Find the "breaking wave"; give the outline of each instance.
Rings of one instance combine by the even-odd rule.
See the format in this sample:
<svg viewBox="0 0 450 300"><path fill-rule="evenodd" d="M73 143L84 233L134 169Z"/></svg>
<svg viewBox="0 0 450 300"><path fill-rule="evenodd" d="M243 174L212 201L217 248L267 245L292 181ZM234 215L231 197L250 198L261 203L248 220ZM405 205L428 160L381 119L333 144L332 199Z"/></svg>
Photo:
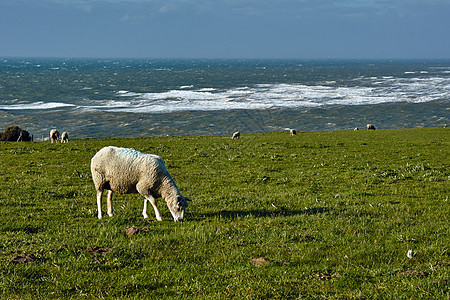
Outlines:
<svg viewBox="0 0 450 300"><path fill-rule="evenodd" d="M24 103L16 104L4 105L0 105L0 109L5 110L45 110L61 108L68 107L72 107L77 106L69 103L49 102L37 101L39 102Z"/></svg>
<svg viewBox="0 0 450 300"><path fill-rule="evenodd" d="M449 123L450 79L450 61L320 61L224 60L135 60L35 59L8 59L0 60L0 130L10 124L23 124L36 135L48 135L48 128L55 127L69 131L71 136L84 137L141 136L163 134L219 134L233 132L238 128L243 128L248 132L282 130L289 127L310 130L331 130L352 128L374 122L388 128L440 126Z"/></svg>
<svg viewBox="0 0 450 300"><path fill-rule="evenodd" d="M119 111L135 113L159 113L181 111L205 111L243 109L249 110L260 109L284 108L319 107L335 105L366 105L402 102L419 103L450 98L450 79L438 77L430 78L396 78L387 76L383 77L360 78L357 85L349 86L337 86L334 81L316 85L292 84L257 84L253 86L248 86L229 89L204 88L196 89L192 86L183 86L178 90L155 93L144 93L119 91L115 94L119 97L128 99L128 105L103 106L95 108L118 112Z"/></svg>

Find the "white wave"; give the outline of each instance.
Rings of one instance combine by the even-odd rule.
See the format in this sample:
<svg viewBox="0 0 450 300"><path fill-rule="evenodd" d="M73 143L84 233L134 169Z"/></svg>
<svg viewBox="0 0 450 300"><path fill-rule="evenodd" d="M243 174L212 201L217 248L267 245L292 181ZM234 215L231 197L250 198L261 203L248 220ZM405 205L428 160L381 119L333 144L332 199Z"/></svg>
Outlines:
<svg viewBox="0 0 450 300"><path fill-rule="evenodd" d="M182 89L158 93L140 93L126 92L121 96L131 96L132 104L105 108L110 111L118 111L142 113L152 113L201 110L218 110L284 108L317 107L333 105L366 105L396 102L424 102L439 99L450 99L450 79L443 77L423 77L423 74L415 73L422 77L402 78L397 78L389 76L359 78L360 84L355 86L336 86L336 81L326 81L318 85L292 84L259 84L228 89L205 88L188 90Z"/></svg>
<svg viewBox="0 0 450 300"><path fill-rule="evenodd" d="M25 103L21 104L1 105L0 104L0 109L5 110L44 110L60 108L67 107L73 107L76 105L66 103L52 102L48 102L38 101L40 102Z"/></svg>
<svg viewBox="0 0 450 300"><path fill-rule="evenodd" d="M74 100L73 104L41 101L30 103L24 103L10 102L6 104L0 100L0 109L9 110L44 109L51 109L74 106L78 109L85 110L97 110L113 112L148 113L163 113L185 111L244 110L254 110L278 108L303 108L324 107L336 105L367 105L402 102L421 103L435 100L450 99L450 79L440 72L439 75L422 74L415 72L412 76L404 77L383 76L371 77L358 77L351 81L351 85L340 85L340 82L332 81L323 81L316 84L290 83L258 84L224 89L211 87L196 89L190 86L183 86L177 89L161 92L139 92L124 90L117 90L111 99L99 100Z"/></svg>
<svg viewBox="0 0 450 300"><path fill-rule="evenodd" d="M133 105L133 101L126 101L106 100L102 100L104 101L100 101L90 102L93 104L87 105L80 105L79 107L84 109L99 110L104 110L121 108L125 108L129 107Z"/></svg>
<svg viewBox="0 0 450 300"><path fill-rule="evenodd" d="M121 90L115 93L117 94L115 95L127 97L133 97L141 95L139 94L141 93L137 93L124 90Z"/></svg>

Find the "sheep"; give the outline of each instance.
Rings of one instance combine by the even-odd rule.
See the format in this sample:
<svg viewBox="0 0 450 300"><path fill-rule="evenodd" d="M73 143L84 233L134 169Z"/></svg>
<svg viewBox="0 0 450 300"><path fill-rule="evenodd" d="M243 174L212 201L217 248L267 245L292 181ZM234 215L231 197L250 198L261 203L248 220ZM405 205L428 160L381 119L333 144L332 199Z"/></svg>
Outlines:
<svg viewBox="0 0 450 300"><path fill-rule="evenodd" d="M356 127L355 126L354 131L358 131L359 129L360 128Z"/></svg>
<svg viewBox="0 0 450 300"><path fill-rule="evenodd" d="M63 132L61 135L61 143L68 143L69 139L69 137L67 132Z"/></svg>
<svg viewBox="0 0 450 300"><path fill-rule="evenodd" d="M232 138L233 139L240 138L240 133L241 132L237 131L233 133Z"/></svg>
<svg viewBox="0 0 450 300"><path fill-rule="evenodd" d="M103 190L107 189L107 212L109 216L113 216L112 201L112 197L113 191L120 194L139 193L144 197L144 206L142 214L144 218L148 218L147 209L148 201L152 204L158 221L163 221L156 204L156 199L160 197L164 198L175 222L179 221L183 221L186 207L191 200L186 197L182 196L177 186L168 171L162 158L156 155L143 153L132 149L109 146L103 148L96 153L91 160L91 170L92 176L97 193L98 218L102 219L101 201Z"/></svg>
<svg viewBox="0 0 450 300"><path fill-rule="evenodd" d="M296 135L296 130L294 129L290 129L290 135L292 136Z"/></svg>
<svg viewBox="0 0 450 300"><path fill-rule="evenodd" d="M58 143L59 137L60 136L58 131L56 129L52 129L50 132L50 135L51 143L55 142Z"/></svg>
<svg viewBox="0 0 450 300"><path fill-rule="evenodd" d="M376 129L374 125L370 124L367 124L366 126L366 130L375 130Z"/></svg>

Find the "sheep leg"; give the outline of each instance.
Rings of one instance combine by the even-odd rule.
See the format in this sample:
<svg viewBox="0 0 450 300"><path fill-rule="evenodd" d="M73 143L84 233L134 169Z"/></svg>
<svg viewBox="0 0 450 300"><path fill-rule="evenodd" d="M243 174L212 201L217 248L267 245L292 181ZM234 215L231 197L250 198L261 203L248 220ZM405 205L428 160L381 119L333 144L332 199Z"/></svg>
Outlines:
<svg viewBox="0 0 450 300"><path fill-rule="evenodd" d="M147 198L144 198L144 205L142 214L143 214L144 219L148 218L149 217L147 213L147 207L148 203L147 205L148 201Z"/></svg>
<svg viewBox="0 0 450 300"><path fill-rule="evenodd" d="M112 190L107 190L107 210L108 216L112 217L113 216L112 199L112 194L113 194Z"/></svg>
<svg viewBox="0 0 450 300"><path fill-rule="evenodd" d="M151 203L153 207L155 212L156 218L158 221L162 221L162 218L156 204L156 199L150 196L151 197L146 197L144 204L144 210L143 212L144 218L148 218L147 211L147 201Z"/></svg>
<svg viewBox="0 0 450 300"><path fill-rule="evenodd" d="M102 219L102 213L101 204L101 200L103 192L102 190L98 190L97 193L97 199L98 215L98 219Z"/></svg>

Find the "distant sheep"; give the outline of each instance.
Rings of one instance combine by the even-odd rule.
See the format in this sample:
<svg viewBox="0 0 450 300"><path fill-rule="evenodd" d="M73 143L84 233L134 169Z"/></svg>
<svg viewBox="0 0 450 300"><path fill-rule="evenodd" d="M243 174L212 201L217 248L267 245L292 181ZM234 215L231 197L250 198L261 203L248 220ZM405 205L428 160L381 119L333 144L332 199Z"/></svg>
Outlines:
<svg viewBox="0 0 450 300"><path fill-rule="evenodd" d="M359 129L360 128L356 127L355 126L354 131L358 131Z"/></svg>
<svg viewBox="0 0 450 300"><path fill-rule="evenodd" d="M366 126L366 130L375 130L376 129L374 125L370 124L367 124Z"/></svg>
<svg viewBox="0 0 450 300"><path fill-rule="evenodd" d="M67 132L63 132L61 135L61 143L68 143L69 139L69 137Z"/></svg>
<svg viewBox="0 0 450 300"><path fill-rule="evenodd" d="M240 138L240 133L241 132L237 131L233 133L232 138L233 139Z"/></svg>
<svg viewBox="0 0 450 300"><path fill-rule="evenodd" d="M294 129L290 129L290 135L292 136L296 135L296 130Z"/></svg>
<svg viewBox="0 0 450 300"><path fill-rule="evenodd" d="M156 204L156 199L160 197L164 198L175 222L184 220L185 210L188 206L189 199L181 195L180 191L166 168L163 159L156 155L142 153L133 149L115 147L110 146L103 148L97 152L91 160L91 168L92 176L97 193L98 218L102 219L101 201L103 190L107 189L107 212L109 216L113 216L112 201L112 197L113 191L120 194L139 193L144 197L144 203L143 214L144 218L148 218L147 211L147 205L149 201L152 204L158 221L162 219Z"/></svg>
<svg viewBox="0 0 450 300"><path fill-rule="evenodd" d="M60 136L59 132L55 129L53 129L50 131L50 135L51 143L56 142L56 144L59 140L59 136Z"/></svg>

